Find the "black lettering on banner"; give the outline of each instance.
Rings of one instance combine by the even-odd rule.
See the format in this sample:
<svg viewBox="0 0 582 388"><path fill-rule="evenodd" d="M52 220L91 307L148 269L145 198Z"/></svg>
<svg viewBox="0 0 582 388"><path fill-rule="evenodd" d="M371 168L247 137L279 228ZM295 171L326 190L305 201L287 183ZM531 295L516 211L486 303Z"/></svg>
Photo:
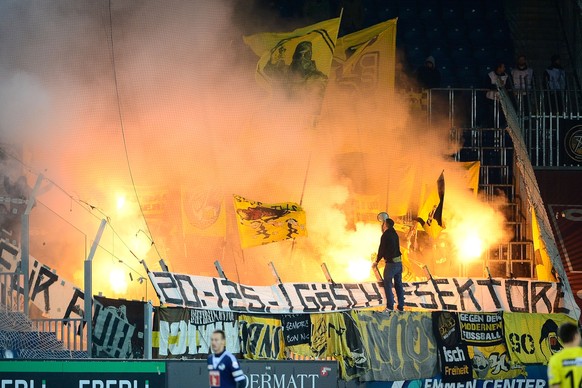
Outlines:
<svg viewBox="0 0 582 388"><path fill-rule="evenodd" d="M184 301L182 299L174 298L170 297L167 291L173 290L176 294L180 295L176 282L172 273L166 272L153 272L152 275L156 278L155 285L156 283L162 295L158 295L162 303L180 305L184 305ZM156 279L163 278L169 280L169 282L160 282Z"/></svg>
<svg viewBox="0 0 582 388"><path fill-rule="evenodd" d="M352 291L355 290L359 290L359 286L357 284L353 284L349 283L351 284L345 284L344 287L348 293L350 300L351 298L352 304L351 302L351 307L353 307L357 306L358 302L357 298L354 296Z"/></svg>
<svg viewBox="0 0 582 388"><path fill-rule="evenodd" d="M556 296L554 301L554 305L553 312L556 313L561 313L568 314L569 316L570 311L571 310L567 308L562 306L562 303L564 299L563 283L557 283L556 286Z"/></svg>
<svg viewBox="0 0 582 388"><path fill-rule="evenodd" d="M35 301L37 294L41 292L44 293L45 305L45 310L47 313L50 309L49 287L56 282L60 278L55 273L51 272L47 267L41 266L37 277L34 286L31 297L31 301ZM43 283L44 278L48 279Z"/></svg>
<svg viewBox="0 0 582 388"><path fill-rule="evenodd" d="M69 319L74 312L79 318L84 318L84 311L82 306L84 305L84 293L75 287L73 295L65 312L63 319ZM82 325L79 325L76 335L80 335L85 325L85 320L83 320Z"/></svg>
<svg viewBox="0 0 582 388"><path fill-rule="evenodd" d="M418 307L417 303L411 302L414 290L416 289L416 287L414 283L403 283L404 293L405 306L410 307Z"/></svg>
<svg viewBox="0 0 582 388"><path fill-rule="evenodd" d="M374 305L372 302L376 300L379 303L376 305L381 305L383 301L382 295L378 283L362 283L364 284L359 284L359 288L363 293L366 298L367 302L365 303L365 307L369 307ZM366 288L366 285L371 285L373 289L370 293Z"/></svg>
<svg viewBox="0 0 582 388"><path fill-rule="evenodd" d="M217 278L213 278L213 283L215 291L215 293L218 299L217 298L217 302L218 308L222 309L223 307L223 302L224 298L222 296L219 284Z"/></svg>
<svg viewBox="0 0 582 388"><path fill-rule="evenodd" d="M494 302L496 309L501 309L502 306L496 291L494 287L497 286L501 286L501 281L492 278L490 279L485 279L477 280L477 284L482 286L486 286L488 290L492 300Z"/></svg>
<svg viewBox="0 0 582 388"><path fill-rule="evenodd" d="M226 287L231 287L235 290L232 292L225 292L224 296L228 301L229 308L233 311L245 311L246 309L241 302L239 306L235 306L235 300L237 299L242 302L242 297L238 289L238 284L229 280L225 279L221 279L221 284Z"/></svg>
<svg viewBox="0 0 582 388"><path fill-rule="evenodd" d="M524 334L520 335L515 333L510 333L509 336L510 344L513 352L518 353L523 353L531 355L536 351L535 346L533 338L530 334Z"/></svg>
<svg viewBox="0 0 582 388"><path fill-rule="evenodd" d="M202 308L204 303L202 303L198 295L198 291L194 285L190 276L181 274L175 274L174 277L180 293L184 302L183 302L185 307L196 308ZM184 289L183 282L190 286L189 290ZM189 296L193 298L193 300L190 299Z"/></svg>
<svg viewBox="0 0 582 388"><path fill-rule="evenodd" d="M254 301L258 303L259 307L255 307L255 304L251 302L248 305L248 312L270 312L270 307L266 307L263 303L258 295L250 293L255 291L251 286L240 285L241 294L244 299L248 301Z"/></svg>
<svg viewBox="0 0 582 388"><path fill-rule="evenodd" d="M330 286L332 298L337 302L339 308L351 309L353 307L354 303L351 302L349 296L341 293L335 292L344 289L343 284L332 284ZM345 306L340 306L341 301L345 301Z"/></svg>
<svg viewBox="0 0 582 388"><path fill-rule="evenodd" d="M472 279L468 279L461 287L456 277L452 279L455 285L460 298L461 311L467 311L467 308L465 306L465 298L464 293L466 292L471 300L474 306L477 311L482 311L482 307L480 305L473 292L472 287L474 283Z"/></svg>
<svg viewBox="0 0 582 388"><path fill-rule="evenodd" d="M6 270L11 271L11 266L10 262L3 258L4 252L5 251L7 252L14 257L16 257L18 253L18 249L13 246L7 243L3 240L0 240L0 265L6 269Z"/></svg>
<svg viewBox="0 0 582 388"><path fill-rule="evenodd" d="M303 307L303 312L316 312L320 311L320 306L314 296L303 296L303 290L311 291L308 289L310 288L308 284L294 284L295 291ZM315 307L310 307L306 302L310 302Z"/></svg>
<svg viewBox="0 0 582 388"><path fill-rule="evenodd" d="M281 345L279 339L282 334L282 327L277 327L259 323L249 323L245 321L239 321L241 338L241 351L246 354L252 354L258 359L277 359L281 350Z"/></svg>
<svg viewBox="0 0 582 388"><path fill-rule="evenodd" d="M434 292L430 291L424 291L420 290L420 287L424 285L428 285L428 282L416 282L418 283L414 283L416 287L417 288L413 291L415 295L420 298L424 297L428 297L431 301L431 303L419 303L420 307L433 310L439 309L435 298Z"/></svg>
<svg viewBox="0 0 582 388"><path fill-rule="evenodd" d="M551 313L552 309L551 302L547 296L547 292L552 288L552 284L547 282L543 282L531 281L531 312L536 313L538 312L537 305L538 301L542 300L547 309L541 313ZM541 286L540 288L537 286Z"/></svg>
<svg viewBox="0 0 582 388"><path fill-rule="evenodd" d="M450 291L441 290L437 285L441 284L445 285L449 285L449 279L445 278L441 278L443 279L434 279L435 287L440 302L443 308L443 310L453 310L453 311L457 310L457 305L453 304L447 304L444 299L446 297L454 297L454 292Z"/></svg>
<svg viewBox="0 0 582 388"><path fill-rule="evenodd" d="M337 309L334 299L329 292L325 291L319 291L321 292L316 292L315 295L319 303L322 308L322 311L333 311Z"/></svg>
<svg viewBox="0 0 582 388"><path fill-rule="evenodd" d="M524 280L508 279L505 282L505 287L507 299L509 306L510 311L515 312L529 312L529 292L528 281ZM515 306L513 296L513 291L514 287L518 287L518 291L522 298L523 307Z"/></svg>
<svg viewBox="0 0 582 388"><path fill-rule="evenodd" d="M284 285L282 284L278 284L278 287L281 292L287 303L289 308L289 312L293 312L294 308L293 309L293 304L287 291Z"/></svg>

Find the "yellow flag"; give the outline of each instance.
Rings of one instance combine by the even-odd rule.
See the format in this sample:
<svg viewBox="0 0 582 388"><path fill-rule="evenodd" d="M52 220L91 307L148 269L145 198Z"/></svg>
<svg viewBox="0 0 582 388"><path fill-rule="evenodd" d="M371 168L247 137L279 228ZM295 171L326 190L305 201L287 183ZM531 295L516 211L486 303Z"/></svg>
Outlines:
<svg viewBox="0 0 582 388"><path fill-rule="evenodd" d="M534 252L534 255L536 259L536 271L538 280L543 281L556 281L554 274L552 272L553 267L545 244L541 236L540 228L537 219L535 210L532 206L531 210L532 224L532 236Z"/></svg>
<svg viewBox="0 0 582 388"><path fill-rule="evenodd" d="M277 86L287 90L291 95L306 89L313 88L323 93L329 75L340 22L340 18L335 18L289 32L283 33L261 33L244 37L244 41L260 58L257 65L256 74L257 81L269 88Z"/></svg>
<svg viewBox="0 0 582 388"><path fill-rule="evenodd" d="M214 237L224 237L226 234L226 213L222 194L212 187L182 187L181 194L181 211L183 231L185 235L192 235Z"/></svg>
<svg viewBox="0 0 582 388"><path fill-rule="evenodd" d="M292 202L272 204L267 204L260 202L252 201L236 195L234 195L234 202L241 244L242 248L246 248L294 238L307 235L305 211L297 204Z"/></svg>
<svg viewBox="0 0 582 388"><path fill-rule="evenodd" d="M425 231L432 237L436 238L444 228L442 216L444 204L445 187L444 172L438 178L436 187L432 188L418 214L417 220Z"/></svg>
<svg viewBox="0 0 582 388"><path fill-rule="evenodd" d="M375 93L386 95L394 91L395 69L396 31L397 19L392 19L345 36L338 39L334 53L333 71L331 77L336 85L345 90L368 94Z"/></svg>
<svg viewBox="0 0 582 388"><path fill-rule="evenodd" d="M470 162L462 162L463 167L466 169L465 177L467 182L468 187L474 194L476 198L478 194L479 183L480 165L480 161L472 161Z"/></svg>

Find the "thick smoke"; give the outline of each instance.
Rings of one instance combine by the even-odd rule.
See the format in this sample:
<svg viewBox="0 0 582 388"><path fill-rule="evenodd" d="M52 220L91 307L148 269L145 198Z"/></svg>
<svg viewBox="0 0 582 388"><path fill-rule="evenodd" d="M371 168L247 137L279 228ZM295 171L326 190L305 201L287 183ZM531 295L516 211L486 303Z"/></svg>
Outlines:
<svg viewBox="0 0 582 388"><path fill-rule="evenodd" d="M422 185L434 183L444 168L447 180L447 202L453 230L470 216L488 214L486 229L492 244L503 238L503 219L495 209L473 198L467 191L459 167L448 161L452 150L446 126L430 130L397 97L381 106L329 89L319 115L313 115L313 100L291 99L264 91L253 79L257 59L241 40L243 35L256 32L259 25L285 31L300 26L280 22L270 15L246 13L249 8L231 1L111 1L111 20L108 1L81 2L52 0L48 1L5 1L0 4L0 142L13 144L29 166L60 184L73 198L54 187L41 196L33 214L33 255L80 284L83 257L102 217L109 217L118 235L107 229L94 263L105 279L95 289L110 292L107 276L112 271L129 272L119 259L144 272L125 244L152 268L157 269L158 255L148 236L148 226L157 250L175 272L214 275L213 261L220 260L228 275L246 283L272 283L266 264L273 261L285 281L324 280L317 267L325 261L339 280L350 280L353 266L366 266L381 234L377 223L356 223L352 217L353 201L358 196L377 196L379 210L387 210L391 215L403 217L402 202L417 210ZM232 209L232 193L263 202L302 201L307 212L309 237L241 251ZM193 192L209 193L226 201L228 230L226 237L189 235L182 224L182 198ZM149 225L144 223L133 189L135 183ZM142 296L144 287L133 281L127 293ZM16 177L27 170L12 165L5 173ZM133 184L127 165L123 135L134 179ZM36 177L28 172L28 184L32 186Z"/></svg>

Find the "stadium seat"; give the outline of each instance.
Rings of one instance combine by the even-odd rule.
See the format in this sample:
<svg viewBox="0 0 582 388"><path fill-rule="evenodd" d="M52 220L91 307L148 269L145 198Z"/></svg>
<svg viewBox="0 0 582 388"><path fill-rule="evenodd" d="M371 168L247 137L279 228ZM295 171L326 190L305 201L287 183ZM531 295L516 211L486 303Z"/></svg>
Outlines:
<svg viewBox="0 0 582 388"><path fill-rule="evenodd" d="M459 4L451 3L446 3L448 4L443 4L443 6L441 12L441 16L444 21L457 20L462 20L463 16L463 14L461 8L457 5Z"/></svg>
<svg viewBox="0 0 582 388"><path fill-rule="evenodd" d="M467 29L467 34L472 44L477 45L490 39L489 32L488 28L484 24L479 24L473 25L473 24Z"/></svg>
<svg viewBox="0 0 582 388"><path fill-rule="evenodd" d="M479 1L463 1L463 15L465 20L470 21L474 21L481 20L485 14L483 4Z"/></svg>
<svg viewBox="0 0 582 388"><path fill-rule="evenodd" d="M422 26L418 25L414 26L410 26L405 30L401 30L402 36L402 42L409 44L415 44L419 42L422 42L425 35Z"/></svg>
<svg viewBox="0 0 582 388"><path fill-rule="evenodd" d="M447 38L449 39L449 43L453 44L455 42L468 40L466 33L466 31L464 27L457 25L458 26L453 26L448 29L447 32Z"/></svg>
<svg viewBox="0 0 582 388"><path fill-rule="evenodd" d="M463 60L464 58L472 56L472 52L471 48L467 45L456 45L458 46L453 46L451 49L451 56L454 61L459 60Z"/></svg>
<svg viewBox="0 0 582 388"><path fill-rule="evenodd" d="M436 62L439 63L443 61L450 61L450 52L448 47L443 45L430 45L427 51L427 54L433 56Z"/></svg>
<svg viewBox="0 0 582 388"><path fill-rule="evenodd" d="M440 17L440 10L436 6L434 1L426 4L424 4L420 6L418 11L419 17L421 20L432 20L436 19Z"/></svg>
<svg viewBox="0 0 582 388"><path fill-rule="evenodd" d="M488 63L488 64L495 61L496 56L495 54L495 50L490 46L482 46L480 47L474 47L473 51L473 55L476 60L481 63Z"/></svg>

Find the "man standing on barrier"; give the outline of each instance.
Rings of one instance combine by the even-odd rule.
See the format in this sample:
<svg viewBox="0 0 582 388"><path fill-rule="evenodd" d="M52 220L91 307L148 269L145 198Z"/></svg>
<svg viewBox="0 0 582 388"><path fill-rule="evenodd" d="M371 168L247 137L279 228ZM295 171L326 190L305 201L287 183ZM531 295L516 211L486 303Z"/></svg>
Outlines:
<svg viewBox="0 0 582 388"><path fill-rule="evenodd" d="M581 337L579 329L577 325L572 323L565 323L558 329L558 336L564 348L552 356L549 361L548 368L548 381L550 388L559 388L582 387L582 356Z"/></svg>
<svg viewBox="0 0 582 388"><path fill-rule="evenodd" d="M400 249L399 238L394 228L394 222L386 212L378 213L378 220L382 222L382 232L383 232L374 265L376 267L379 261L385 259L385 266L383 275L383 279L387 302L387 310L394 310L393 282L398 301L398 310L403 312L404 304L404 291L402 281L402 274L403 270L402 263L402 255Z"/></svg>
<svg viewBox="0 0 582 388"><path fill-rule="evenodd" d="M212 388L244 388L246 385L246 377L241 369L237 360L234 355L225 349L226 345L225 331L217 330L212 333L211 342L212 354L208 357L209 385Z"/></svg>

